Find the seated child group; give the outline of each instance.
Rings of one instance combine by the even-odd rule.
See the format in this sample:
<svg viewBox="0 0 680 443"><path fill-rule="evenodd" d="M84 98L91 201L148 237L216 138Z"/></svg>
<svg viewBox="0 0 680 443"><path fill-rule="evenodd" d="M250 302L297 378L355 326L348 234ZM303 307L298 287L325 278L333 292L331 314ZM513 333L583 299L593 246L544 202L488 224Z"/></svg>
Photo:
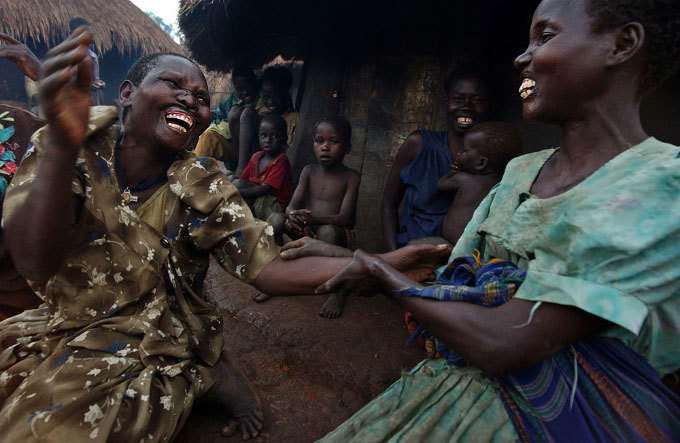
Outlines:
<svg viewBox="0 0 680 443"><path fill-rule="evenodd" d="M233 93L211 112L212 123L201 136L194 151L197 156L215 158L249 206L254 216L269 223L273 228L278 245L307 236L329 243L353 249L354 229L361 174L343 164L343 159L351 150L352 129L350 123L342 116L317 116L313 134L295 134L298 115L289 92L292 85L292 75L287 68L280 66L267 67L258 78L249 66L237 65L232 68ZM456 243L480 202L500 180L508 161L522 153L520 139L515 129L508 122L479 122L463 134L460 148L442 158L452 158L441 177L434 177L431 170L418 170L419 180L428 180L431 194L425 198L444 202L447 209L430 223L430 228L401 242L399 246L412 242ZM312 137L314 154L317 162L303 167L299 177L295 177L285 150L292 145L295 137ZM403 173L394 166L391 173L398 175L400 183L396 186L388 180L383 203L383 225L390 195L400 192L406 206L419 200L395 188L404 188ZM332 318L341 315L345 301L344 297L334 293L318 312L321 316ZM470 76L461 70L450 73L445 84L447 98L456 91L456 83L462 83ZM401 237L409 224L424 216L415 207L401 213ZM256 293L254 299L259 302L269 299L268 294ZM418 148L422 157L428 143L424 137ZM424 130L413 132L433 134L437 133ZM407 140L397 156L397 161L405 147ZM417 158L408 165L416 166Z"/></svg>

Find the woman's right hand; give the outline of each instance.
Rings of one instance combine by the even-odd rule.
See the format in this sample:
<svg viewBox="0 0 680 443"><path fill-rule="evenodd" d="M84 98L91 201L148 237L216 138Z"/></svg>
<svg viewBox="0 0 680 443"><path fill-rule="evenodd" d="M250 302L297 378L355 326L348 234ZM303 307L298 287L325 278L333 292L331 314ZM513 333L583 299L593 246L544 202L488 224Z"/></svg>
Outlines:
<svg viewBox="0 0 680 443"><path fill-rule="evenodd" d="M389 266L376 256L369 254L359 248L354 254L354 260L333 277L315 289L315 293L318 294L337 292L341 295L356 295L368 297L375 295L381 291L381 281L373 275L372 268L376 266L384 265Z"/></svg>
<svg viewBox="0 0 680 443"><path fill-rule="evenodd" d="M92 65L87 55L88 47L92 40L92 33L85 27L81 27L76 30L62 43L48 52L47 57L42 65L39 84L40 96L40 104L50 126L50 144L64 151L69 151L75 154L82 144L86 134L90 108L92 101L90 86L92 78Z"/></svg>
<svg viewBox="0 0 680 443"><path fill-rule="evenodd" d="M40 62L34 53L24 44L5 33L0 32L0 58L7 58L16 64L19 70L26 76L33 80L37 80L40 69Z"/></svg>

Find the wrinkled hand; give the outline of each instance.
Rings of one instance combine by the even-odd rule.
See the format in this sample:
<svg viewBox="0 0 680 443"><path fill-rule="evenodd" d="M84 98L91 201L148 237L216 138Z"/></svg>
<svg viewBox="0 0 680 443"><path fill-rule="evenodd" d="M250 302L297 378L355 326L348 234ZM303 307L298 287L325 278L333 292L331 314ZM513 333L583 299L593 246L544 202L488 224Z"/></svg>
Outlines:
<svg viewBox="0 0 680 443"><path fill-rule="evenodd" d="M356 295L368 297L381 292L381 288L380 281L372 275L371 268L372 265L381 262L381 259L360 249L355 251L353 261L332 278L316 288L315 293L318 294L336 292L340 295Z"/></svg>
<svg viewBox="0 0 680 443"><path fill-rule="evenodd" d="M435 276L434 272L438 267L447 263L452 247L446 244L439 245L429 244L411 244L385 254L382 257L387 263L413 280L420 282L435 280Z"/></svg>
<svg viewBox="0 0 680 443"><path fill-rule="evenodd" d="M92 76L92 69L91 62L87 56L88 47L92 40L92 33L85 27L79 27L64 42L49 51L41 69L39 88L40 92L40 103L51 129L50 135L52 143L65 150L77 151L82 144L86 134L89 115L89 109L92 101L90 87Z"/></svg>
<svg viewBox="0 0 680 443"><path fill-rule="evenodd" d="M290 260L302 257L310 257L314 256L329 257L352 257L352 252L347 249L305 236L304 238L290 242L282 247L280 255L283 260Z"/></svg>
<svg viewBox="0 0 680 443"><path fill-rule="evenodd" d="M0 32L0 54L0 58L7 58L16 64L19 70L26 76L30 78L34 81L38 79L40 68L40 62L34 53L24 44L18 41L9 35L4 33Z"/></svg>

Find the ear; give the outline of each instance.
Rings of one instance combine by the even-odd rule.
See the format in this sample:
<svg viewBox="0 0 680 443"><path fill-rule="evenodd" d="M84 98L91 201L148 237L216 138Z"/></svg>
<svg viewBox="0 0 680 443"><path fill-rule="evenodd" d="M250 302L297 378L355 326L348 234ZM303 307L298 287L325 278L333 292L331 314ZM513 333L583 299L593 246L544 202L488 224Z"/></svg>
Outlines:
<svg viewBox="0 0 680 443"><path fill-rule="evenodd" d="M132 96L136 88L133 83L129 80L125 80L119 87L119 99L120 105L124 108L131 106Z"/></svg>
<svg viewBox="0 0 680 443"><path fill-rule="evenodd" d="M620 65L639 53L644 44L645 38L645 31L643 25L638 22L630 22L615 31L614 38L615 38L613 50L610 53L607 62L607 66L613 66Z"/></svg>
<svg viewBox="0 0 680 443"><path fill-rule="evenodd" d="M481 156L477 159L475 166L475 170L480 171L484 170L489 164L489 160L487 157Z"/></svg>

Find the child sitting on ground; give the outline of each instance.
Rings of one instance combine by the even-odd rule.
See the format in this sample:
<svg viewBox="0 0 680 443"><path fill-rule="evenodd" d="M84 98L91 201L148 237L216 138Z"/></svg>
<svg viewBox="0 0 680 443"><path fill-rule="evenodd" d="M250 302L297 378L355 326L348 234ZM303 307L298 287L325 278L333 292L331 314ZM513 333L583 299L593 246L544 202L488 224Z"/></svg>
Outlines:
<svg viewBox="0 0 680 443"><path fill-rule="evenodd" d="M289 160L285 155L287 127L286 121L279 115L272 114L264 116L261 120L258 133L259 145L262 150L255 153L251 158L241 176L233 182L250 207L255 217L262 220L267 220L273 213L282 213L290 200L292 181L292 172Z"/></svg>
<svg viewBox="0 0 680 443"><path fill-rule="evenodd" d="M440 192L455 193L452 203L444 219L442 229L443 237L452 244L455 245L479 204L488 193L500 180L507 164L512 158L521 155L521 144L519 136L512 125L502 122L479 122L463 136L463 148L458 153L452 166L452 170L438 180L438 188Z"/></svg>
<svg viewBox="0 0 680 443"><path fill-rule="evenodd" d="M283 244L283 233L294 239L304 236L313 236L325 242L347 247L348 231L354 226L356 206L360 181L359 173L343 164L344 156L349 153L351 146L351 127L348 121L341 117L323 118L316 123L313 141L313 149L319 164L310 164L301 171L299 183L287 208L285 214L274 214L268 219L274 228L275 238L279 244ZM332 318L341 315L346 297L334 293L319 311L321 316ZM262 295L256 299L262 302Z"/></svg>

